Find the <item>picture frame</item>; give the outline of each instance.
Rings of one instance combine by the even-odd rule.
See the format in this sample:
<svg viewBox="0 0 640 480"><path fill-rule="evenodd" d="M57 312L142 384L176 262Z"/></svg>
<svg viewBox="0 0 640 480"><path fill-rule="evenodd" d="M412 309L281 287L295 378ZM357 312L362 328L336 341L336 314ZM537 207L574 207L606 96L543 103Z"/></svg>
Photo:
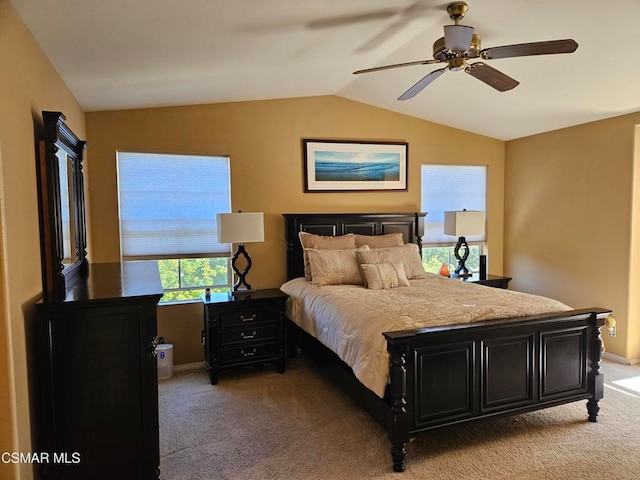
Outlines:
<svg viewBox="0 0 640 480"><path fill-rule="evenodd" d="M407 191L408 149L408 142L351 141L303 139L303 154L305 185L305 192L345 192L368 191Z"/></svg>

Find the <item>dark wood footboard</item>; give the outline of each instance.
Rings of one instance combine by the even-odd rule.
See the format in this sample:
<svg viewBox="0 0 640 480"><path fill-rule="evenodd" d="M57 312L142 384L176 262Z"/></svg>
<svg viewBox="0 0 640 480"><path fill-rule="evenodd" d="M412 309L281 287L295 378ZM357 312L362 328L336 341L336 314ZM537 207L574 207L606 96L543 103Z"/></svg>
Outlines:
<svg viewBox="0 0 640 480"><path fill-rule="evenodd" d="M609 310L595 308L526 318L516 321L500 320L481 324L385 333L390 357L390 379L388 401L392 417L388 427L394 471L403 471L405 467L406 444L409 438L419 432L454 424L491 417L518 414L587 398L588 420L596 421L599 400L603 397L603 377L599 371L602 346L599 329L604 323Z"/></svg>
<svg viewBox="0 0 640 480"><path fill-rule="evenodd" d="M603 376L600 371L602 345L600 331L610 310L594 308L524 318L516 320L500 320L475 324L385 333L389 355L389 382L384 399L380 398L358 381L350 368L326 347L291 322L288 327L293 331L288 338L316 360L320 367L358 403L388 431L394 472L403 472L406 467L406 448L410 438L424 431L494 417L513 415L587 399L586 417L593 422L597 421L598 403L603 396Z"/></svg>

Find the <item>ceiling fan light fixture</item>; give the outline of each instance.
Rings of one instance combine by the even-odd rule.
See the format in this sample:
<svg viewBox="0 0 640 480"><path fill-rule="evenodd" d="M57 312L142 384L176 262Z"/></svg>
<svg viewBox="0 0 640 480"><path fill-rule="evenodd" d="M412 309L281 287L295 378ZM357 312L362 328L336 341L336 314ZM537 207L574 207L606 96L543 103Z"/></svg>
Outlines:
<svg viewBox="0 0 640 480"><path fill-rule="evenodd" d="M444 26L445 38L445 42L447 49L453 52L458 52L462 53L468 50L472 41L474 32L474 28L470 26L460 25L448 25Z"/></svg>

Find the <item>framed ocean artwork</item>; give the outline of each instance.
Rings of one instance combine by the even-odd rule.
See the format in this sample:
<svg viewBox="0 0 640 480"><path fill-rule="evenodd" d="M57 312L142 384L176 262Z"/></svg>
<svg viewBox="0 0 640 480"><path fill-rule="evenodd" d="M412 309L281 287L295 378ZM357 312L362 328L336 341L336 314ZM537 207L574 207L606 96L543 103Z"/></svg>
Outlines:
<svg viewBox="0 0 640 480"><path fill-rule="evenodd" d="M305 192L379 191L384 190L407 191L408 142L377 142L357 141L351 142L324 140L303 139L303 149L305 180Z"/></svg>

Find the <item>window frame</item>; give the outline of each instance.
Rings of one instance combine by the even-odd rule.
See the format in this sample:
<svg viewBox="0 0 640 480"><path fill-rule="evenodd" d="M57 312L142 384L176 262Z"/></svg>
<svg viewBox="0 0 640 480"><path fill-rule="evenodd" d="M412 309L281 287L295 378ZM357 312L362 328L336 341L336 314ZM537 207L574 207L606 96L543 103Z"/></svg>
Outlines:
<svg viewBox="0 0 640 480"><path fill-rule="evenodd" d="M217 168L226 168L226 183L218 182L214 185L226 185L226 188L209 190L211 195L223 195L227 197L226 202L223 202L223 208L212 210L214 219L216 213L231 213L231 180L230 157L226 155L196 154L180 154L164 152L146 152L127 150L117 152L116 163L118 174L118 218L120 230L120 255L122 261L139 261L143 260L170 261L177 261L176 271L178 287L164 287L168 281L165 277L162 290L166 293L174 293L194 291L203 291L206 287L214 291L224 291L231 288L233 281L232 271L230 263L231 245L221 244L227 246L222 248L218 244L217 249L227 251L216 251L211 253L194 251L194 253L172 252L168 249L163 253L158 253L138 255L123 255L123 220L121 214L121 168L119 155L132 155L127 161L135 160L136 155L149 161L149 157L163 157L168 161L180 161L181 158L198 157L226 162L226 166ZM222 284L184 286L182 275L185 260L224 258L226 270L226 282ZM159 303L187 303L200 300L198 294L189 299L173 299L169 300L161 299ZM175 191L179 194L188 190L180 190L177 184ZM176 217L172 216L171 220L175 221ZM161 269L161 281L163 280Z"/></svg>

